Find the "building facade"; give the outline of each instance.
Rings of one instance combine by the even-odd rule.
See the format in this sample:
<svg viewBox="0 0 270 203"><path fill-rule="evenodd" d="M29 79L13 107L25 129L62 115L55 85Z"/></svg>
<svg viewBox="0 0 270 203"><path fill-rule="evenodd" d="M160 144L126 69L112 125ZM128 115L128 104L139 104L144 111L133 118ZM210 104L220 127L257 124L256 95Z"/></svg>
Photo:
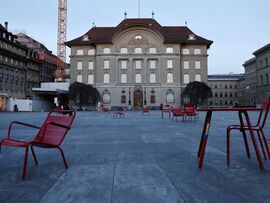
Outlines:
<svg viewBox="0 0 270 203"><path fill-rule="evenodd" d="M25 97L26 74L27 66L27 48L19 44L16 40L16 35L14 35L10 32L8 32L7 25L9 24L5 23L5 27L0 24L0 111L8 110L9 106L10 99L16 98L20 99Z"/></svg>
<svg viewBox="0 0 270 203"><path fill-rule="evenodd" d="M212 97L208 99L209 103L208 102L209 106L225 106L223 107L234 106L239 105L239 81L242 76L241 74L217 74L213 75L208 75L208 84L211 88L212 92Z"/></svg>
<svg viewBox="0 0 270 203"><path fill-rule="evenodd" d="M194 34L187 26L161 26L155 19L125 19L120 24L115 27L93 27L85 34L65 44L71 48L71 60L70 77L71 83L76 81L92 85L97 88L101 95L104 105L114 108L120 106L141 107L145 104L151 108L156 108L162 103L168 103L174 106L180 106L182 99L181 95L185 85L194 80L207 82L207 50L213 42Z"/></svg>
<svg viewBox="0 0 270 203"><path fill-rule="evenodd" d="M255 57L246 61L243 65L245 69L245 76L246 90L245 94L246 100L246 105L255 105L260 104L260 103L263 98L270 97L270 61L270 43L252 53Z"/></svg>

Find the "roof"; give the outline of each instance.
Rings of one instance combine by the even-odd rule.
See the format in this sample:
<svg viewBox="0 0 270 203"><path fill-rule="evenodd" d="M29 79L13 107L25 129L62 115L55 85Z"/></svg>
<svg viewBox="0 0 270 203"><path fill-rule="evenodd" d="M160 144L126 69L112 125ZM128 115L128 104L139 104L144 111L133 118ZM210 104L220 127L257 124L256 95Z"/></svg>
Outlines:
<svg viewBox="0 0 270 203"><path fill-rule="evenodd" d="M255 56L267 50L270 50L270 43L268 43L268 44L257 50L252 54L255 55Z"/></svg>
<svg viewBox="0 0 270 203"><path fill-rule="evenodd" d="M242 74L215 74L211 75L208 75L208 80L238 80L244 75Z"/></svg>
<svg viewBox="0 0 270 203"><path fill-rule="evenodd" d="M70 47L74 45L87 45L94 44L92 45L101 44L113 44L113 38L115 34L131 27L139 26L148 28L153 30L161 34L164 39L164 43L175 43L198 44L204 44L209 47L213 42L197 35L191 31L188 27L184 26L161 26L155 19L149 18L135 18L131 19L125 19L119 24L115 27L93 27L87 32L83 35L70 41L67 41L65 44ZM193 40L189 40L189 36L192 34L196 38ZM90 40L83 40L85 36Z"/></svg>

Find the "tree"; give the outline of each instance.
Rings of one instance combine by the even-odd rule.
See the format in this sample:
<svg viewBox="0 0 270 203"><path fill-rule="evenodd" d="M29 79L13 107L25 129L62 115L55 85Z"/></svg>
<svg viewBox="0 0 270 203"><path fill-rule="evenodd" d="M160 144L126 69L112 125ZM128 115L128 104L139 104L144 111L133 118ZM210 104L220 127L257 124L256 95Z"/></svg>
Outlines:
<svg viewBox="0 0 270 203"><path fill-rule="evenodd" d="M204 100L210 97L212 93L211 89L206 83L197 81L193 81L193 82L188 83L187 87L184 90L183 95L187 96L189 97L191 102L195 103L196 107L200 98L202 104Z"/></svg>
<svg viewBox="0 0 270 203"><path fill-rule="evenodd" d="M71 100L76 101L78 98L79 100L79 107L81 110L82 106L90 105L95 106L96 104L100 99L100 95L97 89L95 88L91 85L84 84L84 83L75 82L71 84L69 88L69 96Z"/></svg>

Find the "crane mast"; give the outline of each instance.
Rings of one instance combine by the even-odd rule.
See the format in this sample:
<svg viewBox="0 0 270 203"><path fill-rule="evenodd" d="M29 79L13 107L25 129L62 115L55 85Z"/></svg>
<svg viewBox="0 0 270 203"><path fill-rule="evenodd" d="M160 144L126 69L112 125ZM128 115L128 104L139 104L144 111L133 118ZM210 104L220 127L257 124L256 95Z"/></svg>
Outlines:
<svg viewBox="0 0 270 203"><path fill-rule="evenodd" d="M56 80L58 82L62 82L65 76L65 71L66 53L66 49L65 45L66 37L67 17L67 0L58 0L58 23L57 42L57 61Z"/></svg>

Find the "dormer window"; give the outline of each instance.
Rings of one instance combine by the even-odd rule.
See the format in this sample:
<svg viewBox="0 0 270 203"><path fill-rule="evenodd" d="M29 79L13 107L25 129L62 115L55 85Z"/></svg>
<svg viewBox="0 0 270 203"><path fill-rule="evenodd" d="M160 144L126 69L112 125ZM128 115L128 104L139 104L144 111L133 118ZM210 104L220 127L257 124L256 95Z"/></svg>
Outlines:
<svg viewBox="0 0 270 203"><path fill-rule="evenodd" d="M82 39L82 41L89 41L89 39L88 35L84 35Z"/></svg>
<svg viewBox="0 0 270 203"><path fill-rule="evenodd" d="M188 40L196 40L195 35L194 34L190 34L188 38Z"/></svg>

